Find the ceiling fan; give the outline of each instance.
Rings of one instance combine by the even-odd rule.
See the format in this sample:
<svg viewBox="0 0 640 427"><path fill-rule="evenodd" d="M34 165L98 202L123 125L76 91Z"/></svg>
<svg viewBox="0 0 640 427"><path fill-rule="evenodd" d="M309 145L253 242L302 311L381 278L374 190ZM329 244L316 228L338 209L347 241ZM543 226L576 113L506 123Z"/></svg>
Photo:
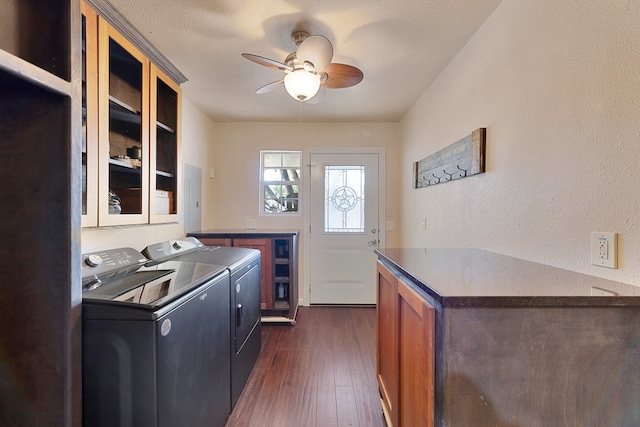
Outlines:
<svg viewBox="0 0 640 427"><path fill-rule="evenodd" d="M363 77L362 71L354 66L338 63L330 63L333 56L333 47L331 43L326 37L319 35L310 35L304 31L294 31L292 35L292 40L298 48L291 53L281 62L250 53L242 53L243 57L261 65L284 72L283 79L265 85L257 89L256 93L263 94L284 86L288 94L298 101L316 103L323 97L325 88L333 89L351 87L362 81Z"/></svg>

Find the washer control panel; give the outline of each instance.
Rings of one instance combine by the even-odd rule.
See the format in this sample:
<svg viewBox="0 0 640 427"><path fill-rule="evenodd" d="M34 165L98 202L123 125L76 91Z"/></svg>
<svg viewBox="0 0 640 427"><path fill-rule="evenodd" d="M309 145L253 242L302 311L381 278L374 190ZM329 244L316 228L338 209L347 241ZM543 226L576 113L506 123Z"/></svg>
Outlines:
<svg viewBox="0 0 640 427"><path fill-rule="evenodd" d="M98 283L102 280L109 279L122 275L126 275L139 269L144 263L148 261L139 251L129 247L112 249L82 255L82 279L83 287L85 288L92 283Z"/></svg>

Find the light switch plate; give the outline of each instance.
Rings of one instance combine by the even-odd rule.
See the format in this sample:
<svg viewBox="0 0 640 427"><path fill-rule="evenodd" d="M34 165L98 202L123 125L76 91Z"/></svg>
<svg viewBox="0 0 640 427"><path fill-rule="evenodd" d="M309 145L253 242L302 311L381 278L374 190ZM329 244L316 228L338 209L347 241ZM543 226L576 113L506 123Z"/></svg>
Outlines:
<svg viewBox="0 0 640 427"><path fill-rule="evenodd" d="M599 232L592 232L591 245L591 261L593 265L615 269L617 269L617 233Z"/></svg>

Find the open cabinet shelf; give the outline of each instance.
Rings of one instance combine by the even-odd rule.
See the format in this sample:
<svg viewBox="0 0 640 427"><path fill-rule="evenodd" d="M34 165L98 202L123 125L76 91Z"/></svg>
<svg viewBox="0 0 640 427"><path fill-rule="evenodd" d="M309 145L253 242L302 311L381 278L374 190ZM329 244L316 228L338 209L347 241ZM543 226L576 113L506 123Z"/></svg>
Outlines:
<svg viewBox="0 0 640 427"><path fill-rule="evenodd" d="M80 197L75 193L81 184L81 109L80 40L70 36L80 31L79 1L70 0L0 1L0 155L2 159L0 195L3 205L0 215L1 233L11 243L0 248L0 264L6 286L0 286L0 323L7 326L0 331L0 346L2 350L2 366L7 373L0 382L0 425L50 426L79 424L81 407L80 310L80 278L76 271L80 255Z"/></svg>

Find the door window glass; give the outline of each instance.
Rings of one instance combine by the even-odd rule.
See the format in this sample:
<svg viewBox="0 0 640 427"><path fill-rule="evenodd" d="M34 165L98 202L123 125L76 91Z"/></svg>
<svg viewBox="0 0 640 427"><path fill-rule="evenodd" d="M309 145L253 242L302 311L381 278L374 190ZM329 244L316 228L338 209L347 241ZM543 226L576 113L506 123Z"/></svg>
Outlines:
<svg viewBox="0 0 640 427"><path fill-rule="evenodd" d="M365 229L365 200L364 196L365 176L365 166L340 166L326 165L324 172L325 187L324 204L324 233L363 233Z"/></svg>

